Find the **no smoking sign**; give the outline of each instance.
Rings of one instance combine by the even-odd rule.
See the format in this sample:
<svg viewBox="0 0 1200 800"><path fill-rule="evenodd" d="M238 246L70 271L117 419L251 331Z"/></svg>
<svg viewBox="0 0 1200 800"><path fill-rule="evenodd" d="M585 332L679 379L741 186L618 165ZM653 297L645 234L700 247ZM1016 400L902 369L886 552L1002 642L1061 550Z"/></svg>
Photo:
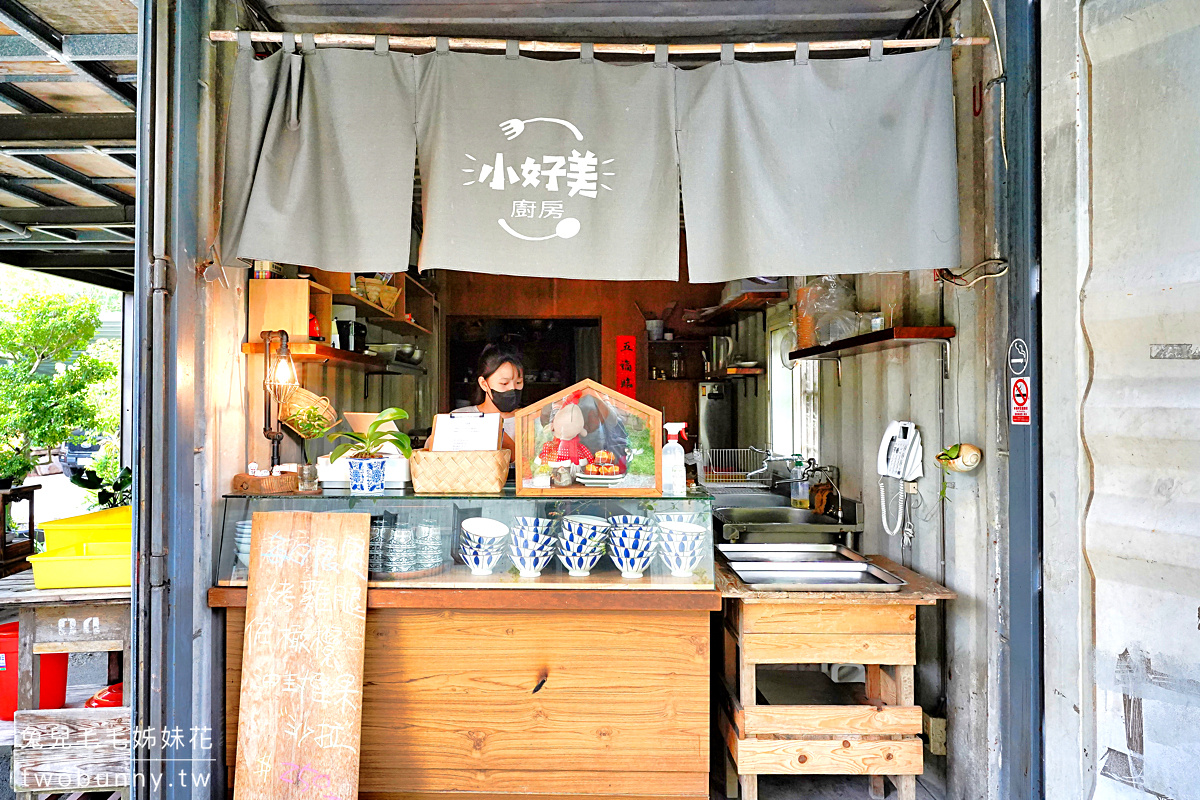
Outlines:
<svg viewBox="0 0 1200 800"><path fill-rule="evenodd" d="M1032 398L1029 378L1024 376L1010 378L1010 421L1012 425L1031 425L1031 410Z"/></svg>

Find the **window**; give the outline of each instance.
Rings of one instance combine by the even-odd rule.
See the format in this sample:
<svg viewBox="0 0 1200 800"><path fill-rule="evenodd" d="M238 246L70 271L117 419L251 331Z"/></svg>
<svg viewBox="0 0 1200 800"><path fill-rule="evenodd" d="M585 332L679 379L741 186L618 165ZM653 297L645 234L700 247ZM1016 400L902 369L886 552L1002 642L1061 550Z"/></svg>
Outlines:
<svg viewBox="0 0 1200 800"><path fill-rule="evenodd" d="M780 350L790 331L788 326L772 330L770 336L768 379L769 389L771 446L774 451L786 454L800 453L805 457L819 459L819 361L799 361L791 371L783 365Z"/></svg>

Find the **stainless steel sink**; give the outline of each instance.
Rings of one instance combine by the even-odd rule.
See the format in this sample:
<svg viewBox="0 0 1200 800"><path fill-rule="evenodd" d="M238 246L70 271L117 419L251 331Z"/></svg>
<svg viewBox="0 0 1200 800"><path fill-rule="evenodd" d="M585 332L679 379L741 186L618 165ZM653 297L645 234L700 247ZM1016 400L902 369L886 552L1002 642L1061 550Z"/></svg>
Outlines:
<svg viewBox="0 0 1200 800"><path fill-rule="evenodd" d="M826 525L835 526L839 524L836 518L818 514L809 509L799 509L788 507L764 508L729 507L716 509L715 513L725 522L735 524L783 524Z"/></svg>
<svg viewBox="0 0 1200 800"><path fill-rule="evenodd" d="M850 500L843 502L843 520L839 522L834 516L817 514L811 510L790 508L788 499L776 494L763 492L756 494L714 496L714 528L723 541L745 544L764 543L845 544L855 548L857 536L863 529L861 503Z"/></svg>
<svg viewBox="0 0 1200 800"><path fill-rule="evenodd" d="M844 563L814 562L776 563L754 562L739 562L730 564L735 572L750 589L758 591L855 591L894 592L900 590L907 582L873 564L849 562Z"/></svg>

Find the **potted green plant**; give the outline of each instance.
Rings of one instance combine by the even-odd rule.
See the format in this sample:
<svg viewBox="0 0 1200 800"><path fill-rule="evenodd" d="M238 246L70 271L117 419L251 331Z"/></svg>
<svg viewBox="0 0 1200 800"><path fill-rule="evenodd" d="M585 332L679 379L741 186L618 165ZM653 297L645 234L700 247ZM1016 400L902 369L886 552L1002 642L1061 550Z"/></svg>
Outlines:
<svg viewBox="0 0 1200 800"><path fill-rule="evenodd" d="M299 471L299 492L315 492L320 490L315 460L310 459L306 441L325 436L338 422L330 424L320 408L314 405L308 405L285 421L301 438L302 457L304 462Z"/></svg>
<svg viewBox="0 0 1200 800"><path fill-rule="evenodd" d="M129 467L121 468L115 477L110 479L93 469L86 469L79 475L73 475L70 479L72 484L96 493L97 505L102 509L108 509L131 505L132 501L132 473Z"/></svg>
<svg viewBox="0 0 1200 800"><path fill-rule="evenodd" d="M407 412L395 407L383 410L368 427L365 432L349 431L338 431L325 434L328 441L347 439L351 440L337 446L329 457L331 463L344 456L348 457L350 476L351 492L355 494L383 494L384 488L385 460L381 450L390 443L407 459L413 453L408 435L398 430L384 429L385 424L409 418Z"/></svg>

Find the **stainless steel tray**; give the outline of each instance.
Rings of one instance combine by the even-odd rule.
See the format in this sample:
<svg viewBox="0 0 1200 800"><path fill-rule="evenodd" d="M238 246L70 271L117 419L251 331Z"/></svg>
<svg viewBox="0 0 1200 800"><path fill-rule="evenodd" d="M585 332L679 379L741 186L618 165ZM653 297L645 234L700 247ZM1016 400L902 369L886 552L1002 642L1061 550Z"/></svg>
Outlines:
<svg viewBox="0 0 1200 800"><path fill-rule="evenodd" d="M905 585L905 581L873 564L848 562L797 562L789 563L731 562L730 566L750 590L761 591L807 591L830 592L839 591L860 592L864 591L883 592L895 592Z"/></svg>
<svg viewBox="0 0 1200 800"><path fill-rule="evenodd" d="M796 543L759 543L755 544L719 544L718 549L731 562L760 562L783 563L806 562L866 562L865 557L844 545L836 544Z"/></svg>

